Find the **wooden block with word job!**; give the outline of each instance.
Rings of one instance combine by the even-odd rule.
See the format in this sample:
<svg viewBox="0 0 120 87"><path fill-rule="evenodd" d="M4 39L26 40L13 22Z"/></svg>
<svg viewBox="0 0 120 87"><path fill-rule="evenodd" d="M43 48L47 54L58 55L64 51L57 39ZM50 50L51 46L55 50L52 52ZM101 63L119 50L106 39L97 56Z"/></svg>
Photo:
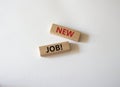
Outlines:
<svg viewBox="0 0 120 87"><path fill-rule="evenodd" d="M66 27L60 25L54 24L53 24L50 31L51 33L59 36L73 40L79 42L80 38L80 32Z"/></svg>
<svg viewBox="0 0 120 87"><path fill-rule="evenodd" d="M59 43L53 44L42 46L39 47L40 53L41 56L45 56L57 53L66 52L64 51L69 51L70 49L70 43L68 42L63 42Z"/></svg>

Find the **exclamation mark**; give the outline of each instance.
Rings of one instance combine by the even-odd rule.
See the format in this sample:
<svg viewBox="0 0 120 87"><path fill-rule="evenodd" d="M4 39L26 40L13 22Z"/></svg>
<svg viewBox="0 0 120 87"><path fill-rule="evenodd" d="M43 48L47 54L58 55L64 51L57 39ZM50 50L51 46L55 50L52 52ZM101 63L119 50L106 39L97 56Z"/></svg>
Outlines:
<svg viewBox="0 0 120 87"><path fill-rule="evenodd" d="M61 50L63 50L62 45L63 44L60 44Z"/></svg>

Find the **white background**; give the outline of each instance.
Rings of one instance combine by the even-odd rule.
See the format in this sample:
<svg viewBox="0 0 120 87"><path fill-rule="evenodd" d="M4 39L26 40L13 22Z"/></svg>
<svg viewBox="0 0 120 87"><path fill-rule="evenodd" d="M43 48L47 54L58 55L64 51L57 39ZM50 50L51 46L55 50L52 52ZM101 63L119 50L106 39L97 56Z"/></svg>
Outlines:
<svg viewBox="0 0 120 87"><path fill-rule="evenodd" d="M0 0L0 87L120 87L120 0ZM38 47L44 45L50 44L58 42L62 42L64 41L69 41L72 45L72 51L61 54L45 57L39 57L39 51ZM78 30L82 33L81 40L80 42L76 42L50 34L49 31L52 23L58 24Z"/></svg>

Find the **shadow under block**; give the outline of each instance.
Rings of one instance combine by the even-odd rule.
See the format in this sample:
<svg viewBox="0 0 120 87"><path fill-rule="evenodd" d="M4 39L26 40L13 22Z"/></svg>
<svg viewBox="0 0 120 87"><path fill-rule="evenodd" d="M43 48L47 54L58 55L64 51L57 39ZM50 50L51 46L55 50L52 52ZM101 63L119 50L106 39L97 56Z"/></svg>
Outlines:
<svg viewBox="0 0 120 87"><path fill-rule="evenodd" d="M68 42L63 42L59 43L53 44L42 46L39 47L40 53L41 56L45 56L53 54L61 53L67 51L71 50L70 49L70 43Z"/></svg>
<svg viewBox="0 0 120 87"><path fill-rule="evenodd" d="M51 33L59 36L73 40L79 42L80 38L80 32L66 27L59 25L56 24L52 24L52 26L50 32Z"/></svg>

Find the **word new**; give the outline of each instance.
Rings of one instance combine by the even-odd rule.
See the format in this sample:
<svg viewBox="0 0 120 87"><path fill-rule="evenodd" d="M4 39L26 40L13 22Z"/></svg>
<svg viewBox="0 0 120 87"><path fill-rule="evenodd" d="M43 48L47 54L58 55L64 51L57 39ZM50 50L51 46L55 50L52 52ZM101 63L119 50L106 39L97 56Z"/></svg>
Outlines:
<svg viewBox="0 0 120 87"><path fill-rule="evenodd" d="M60 27L58 26L56 30L56 32L61 34L64 35L71 37L74 35L74 32L65 28Z"/></svg>

